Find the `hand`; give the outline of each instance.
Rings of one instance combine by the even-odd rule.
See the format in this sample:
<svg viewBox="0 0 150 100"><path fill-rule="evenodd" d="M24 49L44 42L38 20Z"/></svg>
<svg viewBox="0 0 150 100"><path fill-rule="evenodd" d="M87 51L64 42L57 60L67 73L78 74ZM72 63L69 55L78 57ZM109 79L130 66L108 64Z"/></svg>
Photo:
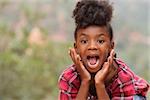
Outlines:
<svg viewBox="0 0 150 100"><path fill-rule="evenodd" d="M95 76L95 84L105 84L105 82L109 81L114 75L113 59L115 54L113 49L112 51L111 49L110 55L107 59L107 62L104 62L102 69L98 71L96 75Z"/></svg>
<svg viewBox="0 0 150 100"><path fill-rule="evenodd" d="M83 81L89 82L91 80L91 76L89 72L87 70L83 64L81 60L81 58L76 52L74 48L71 48L69 53L75 65L78 72L80 73L81 79Z"/></svg>

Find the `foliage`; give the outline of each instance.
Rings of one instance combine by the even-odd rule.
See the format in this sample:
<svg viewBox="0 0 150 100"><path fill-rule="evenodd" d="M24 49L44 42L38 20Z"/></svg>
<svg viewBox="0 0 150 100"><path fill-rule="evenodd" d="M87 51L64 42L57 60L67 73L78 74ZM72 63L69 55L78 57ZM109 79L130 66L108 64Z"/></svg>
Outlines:
<svg viewBox="0 0 150 100"><path fill-rule="evenodd" d="M74 44L69 40L72 40L73 34L68 34L73 32L73 21L71 18L71 13L74 7L75 1L71 0L67 0L67 2L62 0L35 0L25 1L21 0L17 2L9 0L1 0L0 3L0 67L0 100L53 100L57 99L58 89L57 82L60 74L68 65L72 63L71 59L68 55L68 48ZM115 11L117 11L114 17L113 26L117 44L116 45L116 50L118 57L122 58L128 65L130 65L134 72L141 76L150 82L150 66L149 59L150 51L148 39L149 39L148 28L145 26L147 22L147 6L146 2L138 3L140 2L135 2L134 7L132 3L118 0L114 3L120 5L116 7ZM44 45L31 45L28 41L28 36L30 35L30 31L35 27L41 28L42 34L46 36L46 41ZM65 36L64 41L57 39L55 43L53 40L52 35L57 35L57 34ZM136 13L138 17L135 18ZM130 19L129 17L125 15L130 15ZM136 34L132 35L134 31ZM123 12L129 12L127 14Z"/></svg>
<svg viewBox="0 0 150 100"><path fill-rule="evenodd" d="M59 75L64 67L62 67L70 63L70 60L65 56L63 55L67 55L67 51L70 45L68 42L68 44L60 43L54 43L50 42L44 47L40 47L35 45L30 47L27 43L23 43L26 41L18 41L17 46L16 43L10 48L0 53L0 84L1 82L0 89L0 98L2 98L2 100L10 100L8 99L15 100L44 100L47 98L56 98L58 93L57 83Z"/></svg>

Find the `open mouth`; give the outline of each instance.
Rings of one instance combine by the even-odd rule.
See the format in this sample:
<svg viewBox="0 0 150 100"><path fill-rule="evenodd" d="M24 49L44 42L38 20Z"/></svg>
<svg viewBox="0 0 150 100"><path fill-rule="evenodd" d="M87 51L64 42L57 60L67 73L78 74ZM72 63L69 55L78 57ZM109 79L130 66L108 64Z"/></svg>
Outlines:
<svg viewBox="0 0 150 100"><path fill-rule="evenodd" d="M87 56L87 61L88 67L92 68L96 68L98 66L99 60L99 56L97 55L90 55L92 56Z"/></svg>

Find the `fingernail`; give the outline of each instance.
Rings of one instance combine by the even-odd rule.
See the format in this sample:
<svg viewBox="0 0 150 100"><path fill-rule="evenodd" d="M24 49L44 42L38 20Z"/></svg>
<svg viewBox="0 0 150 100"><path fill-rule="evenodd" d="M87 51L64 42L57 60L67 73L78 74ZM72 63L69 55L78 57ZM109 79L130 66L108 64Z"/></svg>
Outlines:
<svg viewBox="0 0 150 100"><path fill-rule="evenodd" d="M70 50L68 50L68 54L70 54Z"/></svg>
<svg viewBox="0 0 150 100"><path fill-rule="evenodd" d="M77 53L77 58L81 61L80 55L78 54Z"/></svg>
<svg viewBox="0 0 150 100"><path fill-rule="evenodd" d="M79 59L79 55L77 53L77 59Z"/></svg>
<svg viewBox="0 0 150 100"><path fill-rule="evenodd" d="M114 49L112 49L112 53L114 53Z"/></svg>
<svg viewBox="0 0 150 100"><path fill-rule="evenodd" d="M69 50L71 50L71 47L69 47Z"/></svg>

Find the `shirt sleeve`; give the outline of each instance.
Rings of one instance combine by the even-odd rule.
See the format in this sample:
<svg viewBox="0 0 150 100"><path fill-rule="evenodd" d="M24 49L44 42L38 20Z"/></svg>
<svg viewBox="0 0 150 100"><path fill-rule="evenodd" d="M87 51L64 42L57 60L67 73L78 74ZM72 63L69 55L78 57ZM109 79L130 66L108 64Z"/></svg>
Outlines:
<svg viewBox="0 0 150 100"><path fill-rule="evenodd" d="M66 80L62 79L60 79L59 82L59 100L69 100L70 96L70 94L68 92L68 87L69 87Z"/></svg>
<svg viewBox="0 0 150 100"><path fill-rule="evenodd" d="M132 98L135 98L132 100L146 100L146 97L138 95L136 95Z"/></svg>
<svg viewBox="0 0 150 100"><path fill-rule="evenodd" d="M147 100L145 96L137 95L132 95L134 96L122 97L114 97L110 100Z"/></svg>
<svg viewBox="0 0 150 100"><path fill-rule="evenodd" d="M74 100L75 99L77 94L75 92L74 94L73 88L69 82L70 81L67 81L62 75L61 78L60 78L58 83L59 87L59 98L58 96L59 100Z"/></svg>

